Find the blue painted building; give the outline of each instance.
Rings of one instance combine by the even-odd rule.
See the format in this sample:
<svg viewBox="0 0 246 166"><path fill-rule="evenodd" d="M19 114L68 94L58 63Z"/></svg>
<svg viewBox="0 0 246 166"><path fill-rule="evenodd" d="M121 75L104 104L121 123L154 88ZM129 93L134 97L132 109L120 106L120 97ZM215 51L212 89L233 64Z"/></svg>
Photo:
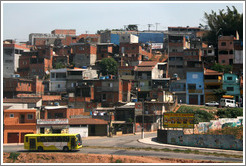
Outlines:
<svg viewBox="0 0 246 166"><path fill-rule="evenodd" d="M186 103L186 80L184 79L180 80L173 80L170 85L170 90L171 92L175 92L176 97L177 95L178 103Z"/></svg>
<svg viewBox="0 0 246 166"><path fill-rule="evenodd" d="M141 32L143 33L139 33L139 43L145 43L149 42L156 43L163 43L164 41L164 33L155 33L151 32L153 33L149 32L151 33Z"/></svg>
<svg viewBox="0 0 246 166"><path fill-rule="evenodd" d="M187 104L202 105L204 104L204 74L201 70L201 72L191 72L187 71L186 76L186 100Z"/></svg>
<svg viewBox="0 0 246 166"><path fill-rule="evenodd" d="M111 41L110 42L114 44L119 45L120 41L120 35L118 34L111 34L111 40L110 38Z"/></svg>
<svg viewBox="0 0 246 166"><path fill-rule="evenodd" d="M240 98L240 85L239 80L237 75L228 73L225 73L223 76L223 89L227 90L226 95L234 96L234 100L235 98L236 102L238 102Z"/></svg>

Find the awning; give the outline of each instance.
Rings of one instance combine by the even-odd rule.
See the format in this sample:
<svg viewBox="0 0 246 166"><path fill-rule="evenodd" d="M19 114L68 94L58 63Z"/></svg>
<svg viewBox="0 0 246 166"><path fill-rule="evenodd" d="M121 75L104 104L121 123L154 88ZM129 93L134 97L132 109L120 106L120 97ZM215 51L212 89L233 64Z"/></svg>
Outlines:
<svg viewBox="0 0 246 166"><path fill-rule="evenodd" d="M227 95L223 95L222 98L226 98L233 99L234 97L235 96Z"/></svg>

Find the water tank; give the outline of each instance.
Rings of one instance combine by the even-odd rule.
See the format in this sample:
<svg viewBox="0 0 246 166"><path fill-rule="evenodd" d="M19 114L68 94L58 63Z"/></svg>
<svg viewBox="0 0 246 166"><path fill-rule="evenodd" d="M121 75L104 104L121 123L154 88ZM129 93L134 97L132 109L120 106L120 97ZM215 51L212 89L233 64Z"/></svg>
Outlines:
<svg viewBox="0 0 246 166"><path fill-rule="evenodd" d="M105 76L105 79L109 79L109 76Z"/></svg>
<svg viewBox="0 0 246 166"><path fill-rule="evenodd" d="M132 102L137 102L139 100L136 99L132 99Z"/></svg>
<svg viewBox="0 0 246 166"><path fill-rule="evenodd" d="M87 69L87 66L82 66L82 69Z"/></svg>
<svg viewBox="0 0 246 166"><path fill-rule="evenodd" d="M105 80L105 78L106 77L102 76L98 78L101 80Z"/></svg>

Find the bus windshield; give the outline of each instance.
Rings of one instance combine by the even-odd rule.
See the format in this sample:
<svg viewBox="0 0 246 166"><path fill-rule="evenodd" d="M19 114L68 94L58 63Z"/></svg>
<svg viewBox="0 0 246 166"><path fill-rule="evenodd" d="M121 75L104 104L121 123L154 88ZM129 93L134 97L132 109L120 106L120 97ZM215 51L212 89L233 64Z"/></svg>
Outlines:
<svg viewBox="0 0 246 166"><path fill-rule="evenodd" d="M82 144L82 142L80 134L77 134L76 136L78 140L78 143Z"/></svg>

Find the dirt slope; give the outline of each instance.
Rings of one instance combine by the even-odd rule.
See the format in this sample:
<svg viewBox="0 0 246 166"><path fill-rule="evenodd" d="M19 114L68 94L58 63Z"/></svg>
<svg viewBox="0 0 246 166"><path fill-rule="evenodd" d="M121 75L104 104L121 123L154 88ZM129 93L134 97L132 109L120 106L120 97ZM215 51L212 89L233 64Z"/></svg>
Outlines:
<svg viewBox="0 0 246 166"><path fill-rule="evenodd" d="M5 153L4 151L3 156L3 162L6 163L13 163L11 162L18 163L215 163L211 161L183 159L171 159L152 157L146 157L130 156L108 155L89 154L73 153L44 153L46 152L38 153L40 152L34 153L19 153L19 155L14 162L13 158L9 158L10 154L11 153Z"/></svg>

